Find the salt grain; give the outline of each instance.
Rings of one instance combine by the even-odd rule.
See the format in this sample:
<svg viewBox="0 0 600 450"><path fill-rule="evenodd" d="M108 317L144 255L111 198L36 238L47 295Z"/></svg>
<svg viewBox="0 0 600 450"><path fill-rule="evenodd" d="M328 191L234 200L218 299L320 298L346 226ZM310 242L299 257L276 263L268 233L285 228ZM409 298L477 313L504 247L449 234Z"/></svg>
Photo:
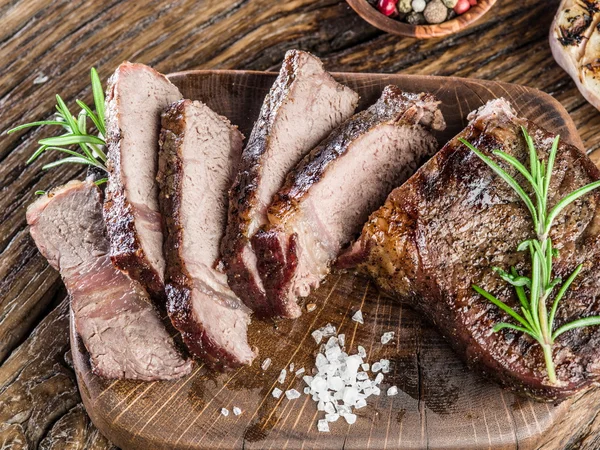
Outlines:
<svg viewBox="0 0 600 450"><path fill-rule="evenodd" d="M233 414L237 416L241 415L242 414L242 410L238 407L233 407Z"/></svg>
<svg viewBox="0 0 600 450"><path fill-rule="evenodd" d="M355 414L344 414L344 418L349 425L355 424L357 417Z"/></svg>
<svg viewBox="0 0 600 450"><path fill-rule="evenodd" d="M286 381L285 380L287 373L286 369L282 369L278 378L278 382L281 384L282 384Z"/></svg>
<svg viewBox="0 0 600 450"><path fill-rule="evenodd" d="M381 364L380 362L376 362L371 366L371 370L374 374L375 373L381 370Z"/></svg>
<svg viewBox="0 0 600 450"><path fill-rule="evenodd" d="M384 379L384 375L381 373L379 373L376 377L374 381L375 386L376 385L380 384L383 380Z"/></svg>
<svg viewBox="0 0 600 450"><path fill-rule="evenodd" d="M394 338L395 332L385 332L381 337L381 343L384 344L384 345L388 343Z"/></svg>
<svg viewBox="0 0 600 450"><path fill-rule="evenodd" d="M272 392L272 396L275 398L280 398L283 392L282 390L278 388L274 388Z"/></svg>
<svg viewBox="0 0 600 450"><path fill-rule="evenodd" d="M398 388L395 386L391 386L387 391L387 396L393 396L397 395L398 391Z"/></svg>
<svg viewBox="0 0 600 450"><path fill-rule="evenodd" d="M286 397L290 400L296 399L300 397L301 394L296 390L294 389L290 389L285 392Z"/></svg>
<svg viewBox="0 0 600 450"><path fill-rule="evenodd" d="M271 360L270 358L266 358L262 363L261 365L261 369L264 371L265 371L269 368L271 364Z"/></svg>
<svg viewBox="0 0 600 450"><path fill-rule="evenodd" d="M356 378L356 379L360 381L363 380L367 380L369 377L367 373L365 372L358 372Z"/></svg>
<svg viewBox="0 0 600 450"><path fill-rule="evenodd" d="M317 427L319 432L328 432L330 431L329 426L327 420L323 419L322 419L318 421Z"/></svg>
<svg viewBox="0 0 600 450"><path fill-rule="evenodd" d="M339 414L335 413L330 413L332 414L326 414L325 418L327 422L336 422L339 418L340 417Z"/></svg>
<svg viewBox="0 0 600 450"><path fill-rule="evenodd" d="M361 310L359 310L352 316L352 320L361 324L364 324L364 320L363 315Z"/></svg>
<svg viewBox="0 0 600 450"><path fill-rule="evenodd" d="M294 372L294 368L295 366L293 362L291 363L290 364L289 369L290 373Z"/></svg>
<svg viewBox="0 0 600 450"><path fill-rule="evenodd" d="M363 358L366 358L367 356L366 351L361 345L357 346L357 351L359 356Z"/></svg>
<svg viewBox="0 0 600 450"><path fill-rule="evenodd" d="M225 416L225 417L229 415L229 413L228 409L224 408L221 408L221 415Z"/></svg>
<svg viewBox="0 0 600 450"><path fill-rule="evenodd" d="M339 344L342 347L346 346L345 345L345 334L340 334L339 336L338 334L338 338Z"/></svg>
<svg viewBox="0 0 600 450"><path fill-rule="evenodd" d="M296 370L295 374L298 378L299 377L304 373L305 373L305 369L303 368L299 368L301 369Z"/></svg>
<svg viewBox="0 0 600 450"><path fill-rule="evenodd" d="M320 330L316 330L312 332L311 335L317 344L320 344L321 340L322 340L323 336Z"/></svg>
<svg viewBox="0 0 600 450"><path fill-rule="evenodd" d="M49 77L45 75L42 73L43 74L39 74L33 81L33 84L36 85L46 83L49 79Z"/></svg>
<svg viewBox="0 0 600 450"><path fill-rule="evenodd" d="M355 409L359 409L365 407L367 404L366 400L362 398L360 399L358 399L355 405Z"/></svg>
<svg viewBox="0 0 600 450"><path fill-rule="evenodd" d="M381 371L384 373L389 373L390 369L390 361L386 359L382 359L379 361L381 366Z"/></svg>
<svg viewBox="0 0 600 450"><path fill-rule="evenodd" d="M367 363L363 363L362 365L361 363L361 367L365 372L369 371L370 367L371 366Z"/></svg>

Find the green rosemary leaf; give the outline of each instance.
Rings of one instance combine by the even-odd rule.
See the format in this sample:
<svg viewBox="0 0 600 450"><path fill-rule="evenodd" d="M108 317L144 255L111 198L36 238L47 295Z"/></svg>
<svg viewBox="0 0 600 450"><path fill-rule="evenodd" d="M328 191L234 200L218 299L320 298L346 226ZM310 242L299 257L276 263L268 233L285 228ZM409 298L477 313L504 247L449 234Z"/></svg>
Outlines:
<svg viewBox="0 0 600 450"><path fill-rule="evenodd" d="M97 186L99 186L107 182L108 180L108 178L102 178L94 182Z"/></svg>
<svg viewBox="0 0 600 450"><path fill-rule="evenodd" d="M492 271L493 270L505 281L509 283L514 286L530 286L530 281L527 277L519 276L514 276L510 274L498 267L492 267Z"/></svg>
<svg viewBox="0 0 600 450"><path fill-rule="evenodd" d="M101 169L106 170L102 165L96 162L90 160L80 156L78 157L69 157L58 160L45 165L42 168L45 170L61 165L66 164L80 164L93 166Z"/></svg>
<svg viewBox="0 0 600 450"><path fill-rule="evenodd" d="M86 130L87 128L87 115L86 111L82 110L78 115L78 128L81 130Z"/></svg>
<svg viewBox="0 0 600 450"><path fill-rule="evenodd" d="M530 239L523 241L517 246L517 251L524 251L528 249L532 246L532 240Z"/></svg>
<svg viewBox="0 0 600 450"><path fill-rule="evenodd" d="M35 193L35 195L45 195L46 193L46 191L42 190L36 190Z"/></svg>
<svg viewBox="0 0 600 450"><path fill-rule="evenodd" d="M547 171L548 175L545 179L544 190L544 196L547 198L548 195L550 182L555 160L558 148L559 140L561 136L557 135L553 142L553 144L548 158L547 167Z"/></svg>
<svg viewBox="0 0 600 450"><path fill-rule="evenodd" d="M593 317L588 317L576 320L562 326L555 331L552 336L553 340L554 340L559 336L565 332L577 328L581 328L589 326L600 325L600 316L591 316Z"/></svg>
<svg viewBox="0 0 600 450"><path fill-rule="evenodd" d="M549 230L554 220L563 209L571 203L581 197L585 195L596 188L600 187L600 180L599 180L582 187L574 191L563 198L551 211L547 217L545 225L545 229Z"/></svg>
<svg viewBox="0 0 600 450"><path fill-rule="evenodd" d="M516 320L520 322L525 328L530 328L530 327L526 320L513 310L507 305L503 302L488 292L476 285L472 285L472 288L478 293L483 296L501 309Z"/></svg>
<svg viewBox="0 0 600 450"><path fill-rule="evenodd" d="M91 80L94 103L99 121L102 125L102 130L99 128L100 133L104 136L106 134L106 130L104 129L105 117L105 102L104 91L98 74L95 68L92 67L90 71L90 76Z"/></svg>
<svg viewBox="0 0 600 450"><path fill-rule="evenodd" d="M503 329L512 329L518 331L523 332L530 335L535 338L537 338L536 337L535 333L531 330L527 328L521 327L511 324L504 322L496 324L493 328L493 332L497 332Z"/></svg>
<svg viewBox="0 0 600 450"><path fill-rule="evenodd" d="M50 146L45 149L47 150L51 150L60 152L68 154L72 156L78 157L82 157L82 155L81 154L77 152L63 147L58 147Z"/></svg>
<svg viewBox="0 0 600 450"><path fill-rule="evenodd" d="M537 178L537 153L533 144L533 142L526 129L524 126L521 126L522 133L524 137L529 151L530 167L530 171L533 178Z"/></svg>
<svg viewBox="0 0 600 450"><path fill-rule="evenodd" d="M561 287L555 297L553 303L548 321L548 326L549 330L552 330L554 326L554 321L557 309L560 301L574 280L578 275L582 269L582 264L580 264L567 279Z"/></svg>
<svg viewBox="0 0 600 450"><path fill-rule="evenodd" d="M30 164L38 158L47 148L47 146L43 145L39 147L26 162L26 164Z"/></svg>
<svg viewBox="0 0 600 450"><path fill-rule="evenodd" d="M494 150L493 154L499 157L507 162L520 172L526 179L530 184L534 190L538 195L542 194L532 176L526 168L515 158L499 150Z"/></svg>
<svg viewBox="0 0 600 450"><path fill-rule="evenodd" d="M537 212L533 204L528 196L518 183L507 173L489 158L482 153L467 141L460 137L459 140L477 155L483 161L498 175L513 188L518 195L526 205L534 219L536 228L538 223Z"/></svg>
<svg viewBox="0 0 600 450"><path fill-rule="evenodd" d="M21 130L24 129L32 127L36 127L44 125L55 125L64 126L64 122L58 121L49 120L45 121L41 121L24 124L15 127L11 129L6 131L7 135Z"/></svg>
<svg viewBox="0 0 600 450"><path fill-rule="evenodd" d="M57 108L60 114L65 120L71 129L73 134L80 134L80 129L79 131L78 125L76 121L66 105L62 98L57 93L56 98L57 104Z"/></svg>
<svg viewBox="0 0 600 450"><path fill-rule="evenodd" d="M79 100L76 100L76 102L87 114L87 116L91 119L94 124L94 125L102 136L105 136L106 132L104 128L104 124L103 123L93 111L83 102Z"/></svg>
<svg viewBox="0 0 600 450"><path fill-rule="evenodd" d="M42 139L38 142L43 145L50 145L59 146L77 144L93 144L104 145L105 143L103 140L95 136L89 135L65 134L65 135L53 137Z"/></svg>

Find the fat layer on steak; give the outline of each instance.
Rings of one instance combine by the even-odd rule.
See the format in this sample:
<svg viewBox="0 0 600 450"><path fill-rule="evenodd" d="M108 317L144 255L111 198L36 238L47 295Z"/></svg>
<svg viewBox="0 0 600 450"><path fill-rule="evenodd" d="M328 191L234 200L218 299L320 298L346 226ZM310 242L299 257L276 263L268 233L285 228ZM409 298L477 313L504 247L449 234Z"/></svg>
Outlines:
<svg viewBox="0 0 600 450"><path fill-rule="evenodd" d="M182 98L179 90L162 75L151 68L142 64L123 62L109 80L106 99L106 115L109 179L107 184L104 213L110 245L110 254L114 265L129 274L132 278L141 282L161 307L164 305L164 278L165 262L162 250L163 241L162 224L158 203L158 189L156 178L158 163L158 141L160 129L160 115L167 106Z"/></svg>
<svg viewBox="0 0 600 450"><path fill-rule="evenodd" d="M507 270L513 265L522 273L530 274L529 256L515 250L519 243L534 236L530 213L515 192L471 151L457 140L461 136L498 162L525 187L525 181L514 170L491 155L493 150L500 149L528 165L529 154L521 130L523 125L533 138L540 156L547 157L555 136L516 114L504 99L496 99L471 114L469 126L452 140L403 185L392 192L383 206L370 217L353 249L352 260L361 262L360 268L373 277L382 289L408 302L432 322L470 367L477 369L512 390L543 400L550 401L567 397L597 381L600 375L600 328L596 327L572 330L561 335L555 343L553 356L560 385L549 385L543 354L539 345L528 336L508 330L493 333L492 328L500 322L513 322L509 316L473 290L471 286L476 284L517 310L519 303L513 288L493 271L494 266ZM554 260L553 274L565 280L581 262L583 269L560 302L556 318L556 326L600 312L600 280L597 275L600 268L600 192L594 191L571 204L557 217L550 236L560 255ZM570 192L599 178L599 172L585 153L561 140L549 191L549 209Z"/></svg>
<svg viewBox="0 0 600 450"><path fill-rule="evenodd" d="M146 293L141 285L113 266L108 253L109 247L104 228L101 193L93 182L72 181L37 200L27 209L27 220L31 234L39 249L53 267L59 271L69 293L75 329L89 353L93 372L103 377L132 379L149 381L174 379L190 373L191 362L181 357Z"/></svg>
<svg viewBox="0 0 600 450"><path fill-rule="evenodd" d="M238 165L242 148L243 136L227 119L218 115L205 105L196 101L182 100L170 106L162 115L159 168L160 204L165 224L166 236L164 248L167 262L166 285L168 312L173 324L180 331L187 346L193 353L215 366L232 367L251 363L255 356L247 341L247 329L250 318L249 310L228 287L225 274L215 269L219 258L219 245L225 229L227 214L227 193Z"/></svg>
<svg viewBox="0 0 600 450"><path fill-rule="evenodd" d="M292 318L301 315L297 299L308 295L328 273L331 265L344 245L348 244L358 233L372 211L381 206L389 192L407 179L429 157L438 149L438 143L431 131L445 129L445 123L438 107L439 102L432 94L414 94L402 92L397 86L387 86L378 101L368 109L355 115L336 129L292 170L268 210L270 225L256 233L251 241L274 316Z"/></svg>
<svg viewBox="0 0 600 450"><path fill-rule="evenodd" d="M230 193L229 206L229 215L226 234L222 244L223 259L231 288L243 301L259 315L268 316L272 314L256 265L256 258L249 241L259 228L267 222L267 209L275 192L281 187L288 172L303 156L328 135L330 131L351 116L358 102L358 95L350 89L336 82L324 69L320 60L312 55L302 51L292 50L287 52L280 73L266 98L243 153L239 170Z"/></svg>

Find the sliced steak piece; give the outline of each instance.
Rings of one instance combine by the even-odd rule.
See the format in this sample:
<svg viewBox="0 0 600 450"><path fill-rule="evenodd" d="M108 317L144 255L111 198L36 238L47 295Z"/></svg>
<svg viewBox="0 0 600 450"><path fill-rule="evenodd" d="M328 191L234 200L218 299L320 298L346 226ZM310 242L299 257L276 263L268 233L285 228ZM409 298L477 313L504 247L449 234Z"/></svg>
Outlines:
<svg viewBox="0 0 600 450"><path fill-rule="evenodd" d="M178 378L189 373L191 369L191 361L183 359L179 354L145 291L141 285L113 266L108 254L109 244L106 238L102 214L102 196L95 183L73 181L39 199L28 208L27 219L31 233L40 251L60 273L70 295L75 328L90 355L92 369L95 374L109 378L145 380L166 380Z"/></svg>
<svg viewBox="0 0 600 450"><path fill-rule="evenodd" d="M259 228L267 222L267 208L274 194L282 185L288 171L310 150L353 113L358 101L358 95L335 81L324 69L319 59L305 52L294 50L287 52L280 73L264 102L261 111L242 156L240 168L230 193L229 216L226 234L222 244L223 259L231 288L244 302L258 314L264 316L272 315L256 265L256 258L251 248L250 239Z"/></svg>
<svg viewBox="0 0 600 450"><path fill-rule="evenodd" d="M247 329L250 318L249 310L228 287L226 276L215 269L219 256L219 245L225 229L227 214L227 193L236 172L242 149L243 136L227 119L218 115L205 105L197 101L183 100L173 104L162 116L159 165L160 203L166 229L165 252L167 261L166 288L168 299L168 313L175 327L180 330L188 349L214 366L237 366L251 363L255 356L247 341Z"/></svg>
<svg viewBox="0 0 600 450"><path fill-rule="evenodd" d="M270 225L253 236L252 245L259 261L258 266L275 316L291 318L299 316L301 312L296 298L307 296L329 272L330 266L344 245L348 244L359 232L371 212L382 205L389 192L413 174L420 165L438 149L438 144L431 131L445 129L445 122L438 108L439 101L430 94L406 94L395 86L387 86L378 101L368 109L355 115L335 130L318 146L288 175L285 185L275 196L273 203L269 208Z"/></svg>
<svg viewBox="0 0 600 450"><path fill-rule="evenodd" d="M164 306L164 275L165 263L162 251L163 239L158 202L158 187L156 183L158 160L158 141L160 129L160 114L169 105L182 97L178 89L162 75L145 65L126 62L119 66L109 81L106 102L106 114L109 179L107 187L104 212L110 246L110 254L114 264L144 285L160 306Z"/></svg>
<svg viewBox="0 0 600 450"><path fill-rule="evenodd" d="M491 267L496 266L507 270L515 264L522 273L530 273L529 258L524 252L516 252L517 244L533 236L533 227L529 212L514 191L472 152L455 138L403 185L391 193L383 207L371 216L353 250L353 260L362 260L361 268L373 277L382 289L410 303L435 325L469 366L478 369L510 389L543 400L554 400L564 398L598 380L600 375L600 328L593 327L566 332L558 338L554 349L557 377L564 383L559 386L549 384L541 347L528 336L509 330L493 332L492 327L501 321L512 322L511 318L471 288L471 284L477 284L514 308L519 304L510 285L499 278ZM600 193L594 191L569 206L557 219L551 233L553 245L560 251L554 265L555 274L565 280L581 262L584 268L559 304L556 327L574 319L600 313L600 238ZM520 126L525 127L533 138L539 152L546 158L555 136L523 118L518 117L506 101L498 98L469 116L471 123L459 135L490 156L493 149L500 149L528 165L528 153ZM585 154L575 147L562 142L559 147L550 188L549 207L570 192L600 177L599 171Z"/></svg>

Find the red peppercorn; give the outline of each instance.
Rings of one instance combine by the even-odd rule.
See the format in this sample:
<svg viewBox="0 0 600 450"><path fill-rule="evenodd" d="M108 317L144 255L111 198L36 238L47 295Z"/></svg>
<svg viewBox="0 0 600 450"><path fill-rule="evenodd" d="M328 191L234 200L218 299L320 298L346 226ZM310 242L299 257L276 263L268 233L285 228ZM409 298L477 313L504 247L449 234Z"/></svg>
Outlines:
<svg viewBox="0 0 600 450"><path fill-rule="evenodd" d="M378 10L383 14L387 16L390 16L395 13L397 0L379 0L377 6Z"/></svg>
<svg viewBox="0 0 600 450"><path fill-rule="evenodd" d="M468 11L471 7L469 0L459 0L455 6L454 9L455 13L459 15L463 14Z"/></svg>

